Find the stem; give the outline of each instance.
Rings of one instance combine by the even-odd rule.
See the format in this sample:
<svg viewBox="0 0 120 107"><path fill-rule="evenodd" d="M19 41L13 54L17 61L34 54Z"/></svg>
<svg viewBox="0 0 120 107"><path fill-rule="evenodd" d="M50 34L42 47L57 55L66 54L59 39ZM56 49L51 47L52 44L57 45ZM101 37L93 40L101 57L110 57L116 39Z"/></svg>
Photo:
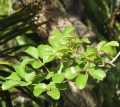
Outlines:
<svg viewBox="0 0 120 107"><path fill-rule="evenodd" d="M115 62L118 57L120 56L120 51L113 59L111 62L111 63Z"/></svg>
<svg viewBox="0 0 120 107"><path fill-rule="evenodd" d="M44 66L48 73L49 73L49 72L48 68L44 65Z"/></svg>
<svg viewBox="0 0 120 107"><path fill-rule="evenodd" d="M120 52L118 52L118 54L114 57L112 61L108 62L107 61L104 65L100 65L98 66L102 67L106 66L106 64L112 65L114 67L116 66L113 64L120 55Z"/></svg>

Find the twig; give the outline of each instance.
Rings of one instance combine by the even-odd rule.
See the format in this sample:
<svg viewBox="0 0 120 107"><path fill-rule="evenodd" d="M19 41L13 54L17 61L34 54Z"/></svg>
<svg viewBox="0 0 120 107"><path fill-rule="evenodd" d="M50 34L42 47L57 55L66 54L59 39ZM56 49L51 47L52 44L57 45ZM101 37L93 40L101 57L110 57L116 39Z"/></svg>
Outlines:
<svg viewBox="0 0 120 107"><path fill-rule="evenodd" d="M113 60L109 62L105 62L103 65L99 65L99 67L104 67L108 64L113 66L114 68L115 66L115 64L113 64L120 55L120 51L113 59Z"/></svg>
<svg viewBox="0 0 120 107"><path fill-rule="evenodd" d="M111 63L115 62L116 59L120 56L120 52L112 59L114 60L110 61Z"/></svg>

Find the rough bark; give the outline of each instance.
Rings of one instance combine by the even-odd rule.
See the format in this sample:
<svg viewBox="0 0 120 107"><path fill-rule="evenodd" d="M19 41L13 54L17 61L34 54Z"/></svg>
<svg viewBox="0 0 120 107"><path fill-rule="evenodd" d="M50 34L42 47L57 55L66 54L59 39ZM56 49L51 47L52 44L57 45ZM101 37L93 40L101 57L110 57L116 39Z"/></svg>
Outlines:
<svg viewBox="0 0 120 107"><path fill-rule="evenodd" d="M76 33L80 36L80 38L88 37L93 44L94 46L96 43L96 41L98 41L93 32L88 30L88 28L80 21L81 17L81 14L83 7L80 0L63 0L64 6L63 8L63 6L59 0L40 0L41 2L41 10L39 10L39 14L37 14L36 22L34 23L39 23L44 21L48 21L48 23L38 27L37 30L40 36L44 39L44 43L47 43L47 38L52 35L52 31L55 29L58 29L62 31L64 30L66 26L74 25ZM63 91L61 91L61 94L64 100L66 107L99 107L99 99L95 92L91 91L86 87L84 90L80 90L77 88L76 87L74 83L69 81L67 84L67 90ZM81 6L82 8L80 8Z"/></svg>
<svg viewBox="0 0 120 107"><path fill-rule="evenodd" d="M76 87L74 83L69 81L67 84L67 90L61 92L62 95L65 102L66 107L100 107L100 104L98 96L95 95L96 93L92 91L91 91L86 87L85 89L81 90L80 90L77 88Z"/></svg>

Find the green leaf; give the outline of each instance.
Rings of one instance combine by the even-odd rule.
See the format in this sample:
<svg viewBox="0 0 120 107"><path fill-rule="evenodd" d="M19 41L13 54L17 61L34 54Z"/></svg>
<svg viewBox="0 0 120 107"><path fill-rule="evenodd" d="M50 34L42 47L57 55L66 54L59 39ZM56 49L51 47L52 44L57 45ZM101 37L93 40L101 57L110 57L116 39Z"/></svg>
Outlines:
<svg viewBox="0 0 120 107"><path fill-rule="evenodd" d="M85 58L95 55L95 52L86 52L88 51L84 52L80 55L83 55L80 57Z"/></svg>
<svg viewBox="0 0 120 107"><path fill-rule="evenodd" d="M2 84L2 90L8 90L10 88L15 86L19 84L19 82L14 80L9 80L5 82Z"/></svg>
<svg viewBox="0 0 120 107"><path fill-rule="evenodd" d="M45 78L47 79L51 78L54 74L54 72L49 72Z"/></svg>
<svg viewBox="0 0 120 107"><path fill-rule="evenodd" d="M29 81L29 82L20 81L19 84L21 86L27 86L31 84L33 82Z"/></svg>
<svg viewBox="0 0 120 107"><path fill-rule="evenodd" d="M57 38L58 37L52 36L51 37L50 36L48 40L50 44L54 47L59 47L60 45L60 43Z"/></svg>
<svg viewBox="0 0 120 107"><path fill-rule="evenodd" d="M115 47L111 47L105 46L101 49L103 53L104 52L108 53L113 56L114 56L118 53L117 52Z"/></svg>
<svg viewBox="0 0 120 107"><path fill-rule="evenodd" d="M54 74L52 77L53 82L57 83L61 83L64 79L64 74L63 73L61 74Z"/></svg>
<svg viewBox="0 0 120 107"><path fill-rule="evenodd" d="M24 78L26 74L25 70L25 66L21 65L19 66L15 66L15 68L14 66L15 70L20 77Z"/></svg>
<svg viewBox="0 0 120 107"><path fill-rule="evenodd" d="M99 80L104 80L102 79L106 77L106 73L101 69L99 67L95 67L93 68L92 68L90 72L89 72L91 76L92 76L98 79Z"/></svg>
<svg viewBox="0 0 120 107"><path fill-rule="evenodd" d="M56 88L52 88L51 91L47 91L47 94L53 98L53 99L58 100L60 97L60 93L58 89Z"/></svg>
<svg viewBox="0 0 120 107"><path fill-rule="evenodd" d="M71 67L71 71L74 75L76 73L76 69L75 71L74 67Z"/></svg>
<svg viewBox="0 0 120 107"><path fill-rule="evenodd" d="M24 65L24 69L27 64L31 64L36 60L32 59L24 59L21 64L23 67Z"/></svg>
<svg viewBox="0 0 120 107"><path fill-rule="evenodd" d="M85 69L89 69L90 67L90 62L88 61L86 61L84 68Z"/></svg>
<svg viewBox="0 0 120 107"><path fill-rule="evenodd" d="M119 43L116 41L110 41L112 42L109 42L103 46L106 46L104 47L109 46L119 46Z"/></svg>
<svg viewBox="0 0 120 107"><path fill-rule="evenodd" d="M52 32L57 38L59 41L61 39L63 35L62 34L60 31L60 30L57 29Z"/></svg>
<svg viewBox="0 0 120 107"><path fill-rule="evenodd" d="M71 26L68 27L67 26L63 33L64 36L67 36L75 29Z"/></svg>
<svg viewBox="0 0 120 107"><path fill-rule="evenodd" d="M87 43L91 43L88 38L85 38L81 39L82 42Z"/></svg>
<svg viewBox="0 0 120 107"><path fill-rule="evenodd" d="M89 52L96 52L97 54L97 49L95 47L91 46L87 46L87 47L86 51Z"/></svg>
<svg viewBox="0 0 120 107"><path fill-rule="evenodd" d="M63 90L67 89L67 87L65 83L57 83L56 82L55 87L61 90Z"/></svg>
<svg viewBox="0 0 120 107"><path fill-rule="evenodd" d="M29 81L33 80L33 79L35 76L35 72L28 70L27 69L25 76L25 81L29 82Z"/></svg>
<svg viewBox="0 0 120 107"><path fill-rule="evenodd" d="M47 89L50 90L52 88L50 87L55 88L55 84L52 80L48 85L47 83Z"/></svg>
<svg viewBox="0 0 120 107"><path fill-rule="evenodd" d="M75 74L73 73L80 72L83 68L80 63L80 65L79 65L74 65L70 68L72 73Z"/></svg>
<svg viewBox="0 0 120 107"><path fill-rule="evenodd" d="M83 75L85 74L80 74L76 79L75 81L76 85L79 89L81 89L85 88L88 78L88 74Z"/></svg>
<svg viewBox="0 0 120 107"><path fill-rule="evenodd" d="M43 67L43 63L40 61L35 61L34 63L33 61L32 67L36 69L41 67L42 65Z"/></svg>
<svg viewBox="0 0 120 107"><path fill-rule="evenodd" d="M71 68L71 67L67 69L66 69L65 73L65 77L70 80L76 77L78 75L76 73L72 73Z"/></svg>
<svg viewBox="0 0 120 107"><path fill-rule="evenodd" d="M59 42L64 46L66 45L70 42L66 39L68 38L61 38L63 39ZM59 45L59 47L60 47L60 46Z"/></svg>
<svg viewBox="0 0 120 107"><path fill-rule="evenodd" d="M104 58L100 56L93 56L89 58L92 62L93 61L100 63L103 63L104 62Z"/></svg>
<svg viewBox="0 0 120 107"><path fill-rule="evenodd" d="M38 59L39 55L38 54L38 50L34 47L29 47L25 52L32 56L33 57L37 59Z"/></svg>
<svg viewBox="0 0 120 107"><path fill-rule="evenodd" d="M101 41L97 46L97 50L100 51L103 46L108 42L105 41Z"/></svg>
<svg viewBox="0 0 120 107"><path fill-rule="evenodd" d="M33 92L36 97L38 96L43 92L44 92L47 87L46 84L42 83L39 84L38 84L34 87L34 91Z"/></svg>
<svg viewBox="0 0 120 107"><path fill-rule="evenodd" d="M59 46L61 47L55 48L55 52L61 52L59 54L64 52L64 51L68 53L70 50L67 46L63 45Z"/></svg>
<svg viewBox="0 0 120 107"><path fill-rule="evenodd" d="M68 64L66 63L68 62L63 62L59 64L56 69L59 75L60 73L61 75L62 71L63 73L66 68Z"/></svg>
<svg viewBox="0 0 120 107"><path fill-rule="evenodd" d="M82 62L83 63L84 62L80 59L79 58L75 58L75 60L79 66Z"/></svg>
<svg viewBox="0 0 120 107"><path fill-rule="evenodd" d="M40 57L40 58L44 58L45 55L49 53L53 53L53 47L52 47L48 45L39 45L38 48L38 53Z"/></svg>
<svg viewBox="0 0 120 107"><path fill-rule="evenodd" d="M17 81L21 81L21 79L17 74L16 72L12 72L12 74L8 77L6 79L16 80Z"/></svg>
<svg viewBox="0 0 120 107"><path fill-rule="evenodd" d="M53 55L46 54L43 58L43 63L46 63L51 61L55 59L56 57Z"/></svg>

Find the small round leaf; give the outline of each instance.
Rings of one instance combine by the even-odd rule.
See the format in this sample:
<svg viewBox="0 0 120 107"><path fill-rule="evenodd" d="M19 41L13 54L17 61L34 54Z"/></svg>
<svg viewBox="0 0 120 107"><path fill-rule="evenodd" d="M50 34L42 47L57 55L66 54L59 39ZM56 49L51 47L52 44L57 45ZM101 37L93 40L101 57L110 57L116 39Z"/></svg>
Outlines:
<svg viewBox="0 0 120 107"><path fill-rule="evenodd" d="M57 88L53 88L53 89L50 90L52 91L47 91L47 94L53 98L53 99L58 100L60 97L60 93L58 89Z"/></svg>
<svg viewBox="0 0 120 107"><path fill-rule="evenodd" d="M83 89L86 85L88 78L88 74L83 75L85 74L80 74L76 79L75 81L76 85L79 89Z"/></svg>
<svg viewBox="0 0 120 107"><path fill-rule="evenodd" d="M90 70L92 71L89 72L90 74L91 75L99 80L103 80L104 77L106 77L106 73L101 69L97 67L94 68Z"/></svg>
<svg viewBox="0 0 120 107"><path fill-rule="evenodd" d="M54 74L52 77L53 82L57 83L61 83L64 79L64 74Z"/></svg>
<svg viewBox="0 0 120 107"><path fill-rule="evenodd" d="M42 92L44 92L47 87L46 84L42 83L39 84L34 87L34 91L33 92L35 96L39 96Z"/></svg>
<svg viewBox="0 0 120 107"><path fill-rule="evenodd" d="M34 68L36 69L41 67L42 65L43 67L43 63L40 61L35 61L35 63L34 61L32 65L33 67Z"/></svg>

